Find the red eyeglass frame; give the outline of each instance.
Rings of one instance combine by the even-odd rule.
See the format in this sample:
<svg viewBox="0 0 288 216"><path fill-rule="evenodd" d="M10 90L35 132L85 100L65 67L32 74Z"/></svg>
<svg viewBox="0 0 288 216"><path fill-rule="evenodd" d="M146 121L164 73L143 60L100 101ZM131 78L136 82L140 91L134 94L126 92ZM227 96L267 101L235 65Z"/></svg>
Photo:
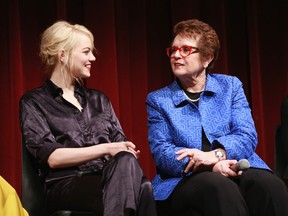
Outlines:
<svg viewBox="0 0 288 216"><path fill-rule="evenodd" d="M192 46L188 46L184 45L186 46L177 47L175 46L166 48L166 52L167 56L171 59L172 57L173 59L175 54L178 50L179 52L179 54L183 57L181 58L186 58L188 56L194 53L200 52L200 49L197 47ZM181 53L181 49L184 49L182 48L186 48L190 49L189 52L189 54L187 55L182 55ZM170 55L170 51L173 47L174 51L172 55Z"/></svg>

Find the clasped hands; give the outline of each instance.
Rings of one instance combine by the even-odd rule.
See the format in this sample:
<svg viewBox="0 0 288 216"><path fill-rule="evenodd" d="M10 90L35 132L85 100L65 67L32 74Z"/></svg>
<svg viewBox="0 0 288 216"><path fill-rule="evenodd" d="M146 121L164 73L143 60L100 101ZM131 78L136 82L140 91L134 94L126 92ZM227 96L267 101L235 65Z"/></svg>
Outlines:
<svg viewBox="0 0 288 216"><path fill-rule="evenodd" d="M189 171L196 172L200 172L205 170L209 170L213 172L217 172L225 176L230 177L240 175L242 174L242 171L236 172L230 168L233 165L237 163L237 160L228 160L226 159L220 160L215 156L215 152L213 151L205 152L198 149L190 149L186 148L188 149L182 149L178 151L174 152L178 155L177 160L181 160L187 157L189 158L189 162L186 167L184 171L184 173L188 173Z"/></svg>

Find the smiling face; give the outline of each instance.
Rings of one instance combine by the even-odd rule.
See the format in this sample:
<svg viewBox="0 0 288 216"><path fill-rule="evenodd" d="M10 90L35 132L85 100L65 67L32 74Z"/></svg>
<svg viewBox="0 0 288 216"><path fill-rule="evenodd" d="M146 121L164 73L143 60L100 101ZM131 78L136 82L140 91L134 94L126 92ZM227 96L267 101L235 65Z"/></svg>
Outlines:
<svg viewBox="0 0 288 216"><path fill-rule="evenodd" d="M205 68L208 66L209 62L207 59L206 61L201 58L201 50L198 52L194 52L189 55L185 57L181 56L179 51L180 50L176 51L174 55L170 60L172 70L175 76L179 78L180 80L182 79L196 77L203 73L204 75L205 73ZM174 39L173 42L171 46L173 47L177 47L188 46L197 47L198 38L183 37L179 36L181 35L177 35Z"/></svg>
<svg viewBox="0 0 288 216"><path fill-rule="evenodd" d="M70 56L71 62L70 68L71 72L74 77L82 78L86 78L90 77L91 63L91 62L96 60L95 56L93 54L93 45L90 39L90 38L85 35L81 35L80 37L79 35L79 41L73 49Z"/></svg>

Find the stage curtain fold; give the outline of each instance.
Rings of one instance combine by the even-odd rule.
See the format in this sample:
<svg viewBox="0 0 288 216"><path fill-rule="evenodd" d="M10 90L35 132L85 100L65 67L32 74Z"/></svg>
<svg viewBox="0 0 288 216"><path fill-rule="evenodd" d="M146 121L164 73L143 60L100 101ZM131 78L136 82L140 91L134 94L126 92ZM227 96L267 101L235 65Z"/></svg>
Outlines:
<svg viewBox="0 0 288 216"><path fill-rule="evenodd" d="M171 83L174 78L164 49L170 45L172 26L180 20L195 18L202 20L210 24L218 33L221 46L219 57L212 72L237 76L241 80L252 111L259 139L259 143L256 151L270 167L274 169L274 128L280 121L280 105L283 99L288 93L287 55L288 41L287 15L288 3L284 1L269 2L264 1L192 0L107 0L103 1L93 0L24 0L5 0L0 2L0 23L2 28L0 36L0 86L1 103L0 110L1 119L0 130L0 173L16 190L21 196L21 135L19 125L19 100L25 92L41 85L48 76L43 70L38 54L39 50L40 35L49 25L58 20L66 20L73 23L83 24L92 31L95 37L95 46L98 51L96 62L92 66L92 76L85 81L87 87L96 88L106 93L111 101L128 139L135 143L141 152L140 163L148 178L152 179L155 174L155 167L149 148L147 137L147 117L145 101L148 93Z"/></svg>

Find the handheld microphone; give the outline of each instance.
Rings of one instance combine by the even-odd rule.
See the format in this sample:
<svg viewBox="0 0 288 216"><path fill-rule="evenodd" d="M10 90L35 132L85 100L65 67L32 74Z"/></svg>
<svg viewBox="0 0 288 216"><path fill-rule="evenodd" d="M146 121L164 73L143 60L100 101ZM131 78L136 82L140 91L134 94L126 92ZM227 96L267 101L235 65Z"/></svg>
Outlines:
<svg viewBox="0 0 288 216"><path fill-rule="evenodd" d="M231 169L236 172L247 170L249 167L250 169L250 164L248 160L246 159L242 159L240 160L235 164L231 166L230 165L230 169Z"/></svg>

